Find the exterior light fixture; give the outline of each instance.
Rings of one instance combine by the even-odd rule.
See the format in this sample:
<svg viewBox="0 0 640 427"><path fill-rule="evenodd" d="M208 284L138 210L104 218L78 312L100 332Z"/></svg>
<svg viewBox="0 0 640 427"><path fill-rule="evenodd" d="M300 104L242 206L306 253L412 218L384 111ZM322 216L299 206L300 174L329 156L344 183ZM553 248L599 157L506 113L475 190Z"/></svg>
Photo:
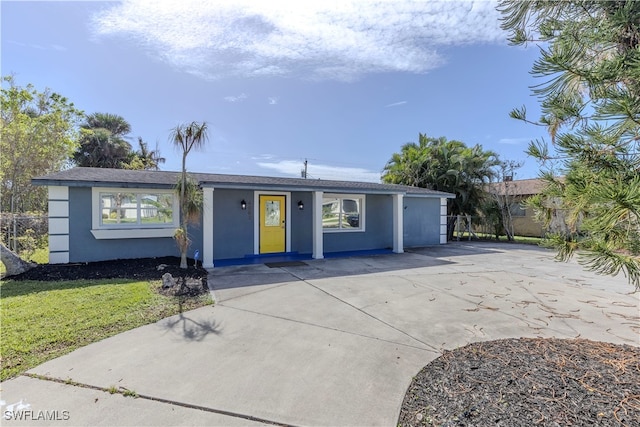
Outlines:
<svg viewBox="0 0 640 427"><path fill-rule="evenodd" d="M304 209L304 205L302 201L300 200L297 205L299 210L303 210Z"/></svg>
<svg viewBox="0 0 640 427"><path fill-rule="evenodd" d="M247 204L245 200L243 199L240 204L242 210L246 210L247 206Z"/></svg>

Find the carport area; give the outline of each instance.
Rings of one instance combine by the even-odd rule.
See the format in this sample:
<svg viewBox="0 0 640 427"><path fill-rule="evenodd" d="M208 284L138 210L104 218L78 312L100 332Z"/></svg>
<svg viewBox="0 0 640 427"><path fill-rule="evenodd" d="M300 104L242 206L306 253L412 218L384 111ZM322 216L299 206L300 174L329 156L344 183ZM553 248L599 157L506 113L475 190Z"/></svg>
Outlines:
<svg viewBox="0 0 640 427"><path fill-rule="evenodd" d="M581 338L640 346L640 297L623 277L605 277L586 272L575 262L556 263L550 251L528 245L462 242L441 246L417 249L405 253L349 258L213 269L208 277L217 305L196 310L95 343L29 371L46 379L21 377L2 383L3 401L26 399L33 409L69 409L73 425L243 425L252 424L323 425L395 425L404 394L414 374L443 352L472 342L514 337ZM81 385L106 388L116 386L133 390L142 397L134 400L83 387L52 382L45 378L69 379Z"/></svg>

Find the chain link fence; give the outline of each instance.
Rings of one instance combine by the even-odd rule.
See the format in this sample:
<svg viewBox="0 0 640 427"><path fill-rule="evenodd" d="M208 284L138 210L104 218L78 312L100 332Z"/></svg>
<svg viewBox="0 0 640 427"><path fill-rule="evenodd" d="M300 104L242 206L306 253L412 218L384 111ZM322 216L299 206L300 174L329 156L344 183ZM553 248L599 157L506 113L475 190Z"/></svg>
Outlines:
<svg viewBox="0 0 640 427"><path fill-rule="evenodd" d="M48 245L48 216L45 214L22 214L0 213L0 240L3 244L14 252L24 257L29 257L38 249L46 248Z"/></svg>
<svg viewBox="0 0 640 427"><path fill-rule="evenodd" d="M447 216L447 235L449 241L454 241L478 239L488 239L497 238L496 235L504 234L500 229L496 230L496 222L482 216L460 215L454 215L452 216Z"/></svg>

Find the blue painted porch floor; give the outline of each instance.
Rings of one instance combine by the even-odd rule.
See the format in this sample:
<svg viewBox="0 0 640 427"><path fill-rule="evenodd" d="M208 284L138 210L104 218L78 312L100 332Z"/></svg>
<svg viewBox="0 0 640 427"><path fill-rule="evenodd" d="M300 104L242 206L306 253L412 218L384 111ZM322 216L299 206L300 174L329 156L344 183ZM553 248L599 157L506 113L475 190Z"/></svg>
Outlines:
<svg viewBox="0 0 640 427"><path fill-rule="evenodd" d="M300 254L297 252L284 252L278 253L253 255L247 255L242 258L214 260L214 264L215 268L222 267L248 265L257 264L312 260L312 254ZM366 256L392 253L392 249L376 249L372 250L347 251L324 253L324 258L342 258L360 256Z"/></svg>

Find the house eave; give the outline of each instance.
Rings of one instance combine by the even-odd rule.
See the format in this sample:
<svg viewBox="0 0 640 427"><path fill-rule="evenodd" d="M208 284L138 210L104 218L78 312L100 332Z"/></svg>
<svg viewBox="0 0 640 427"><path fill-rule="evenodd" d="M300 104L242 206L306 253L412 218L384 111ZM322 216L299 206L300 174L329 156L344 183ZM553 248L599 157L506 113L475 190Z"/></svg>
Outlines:
<svg viewBox="0 0 640 427"><path fill-rule="evenodd" d="M145 183L114 181L115 182L95 181L62 180L36 179L31 179L31 184L38 186L55 186L78 187L101 187L124 188L171 189L175 187L172 185L156 183Z"/></svg>

